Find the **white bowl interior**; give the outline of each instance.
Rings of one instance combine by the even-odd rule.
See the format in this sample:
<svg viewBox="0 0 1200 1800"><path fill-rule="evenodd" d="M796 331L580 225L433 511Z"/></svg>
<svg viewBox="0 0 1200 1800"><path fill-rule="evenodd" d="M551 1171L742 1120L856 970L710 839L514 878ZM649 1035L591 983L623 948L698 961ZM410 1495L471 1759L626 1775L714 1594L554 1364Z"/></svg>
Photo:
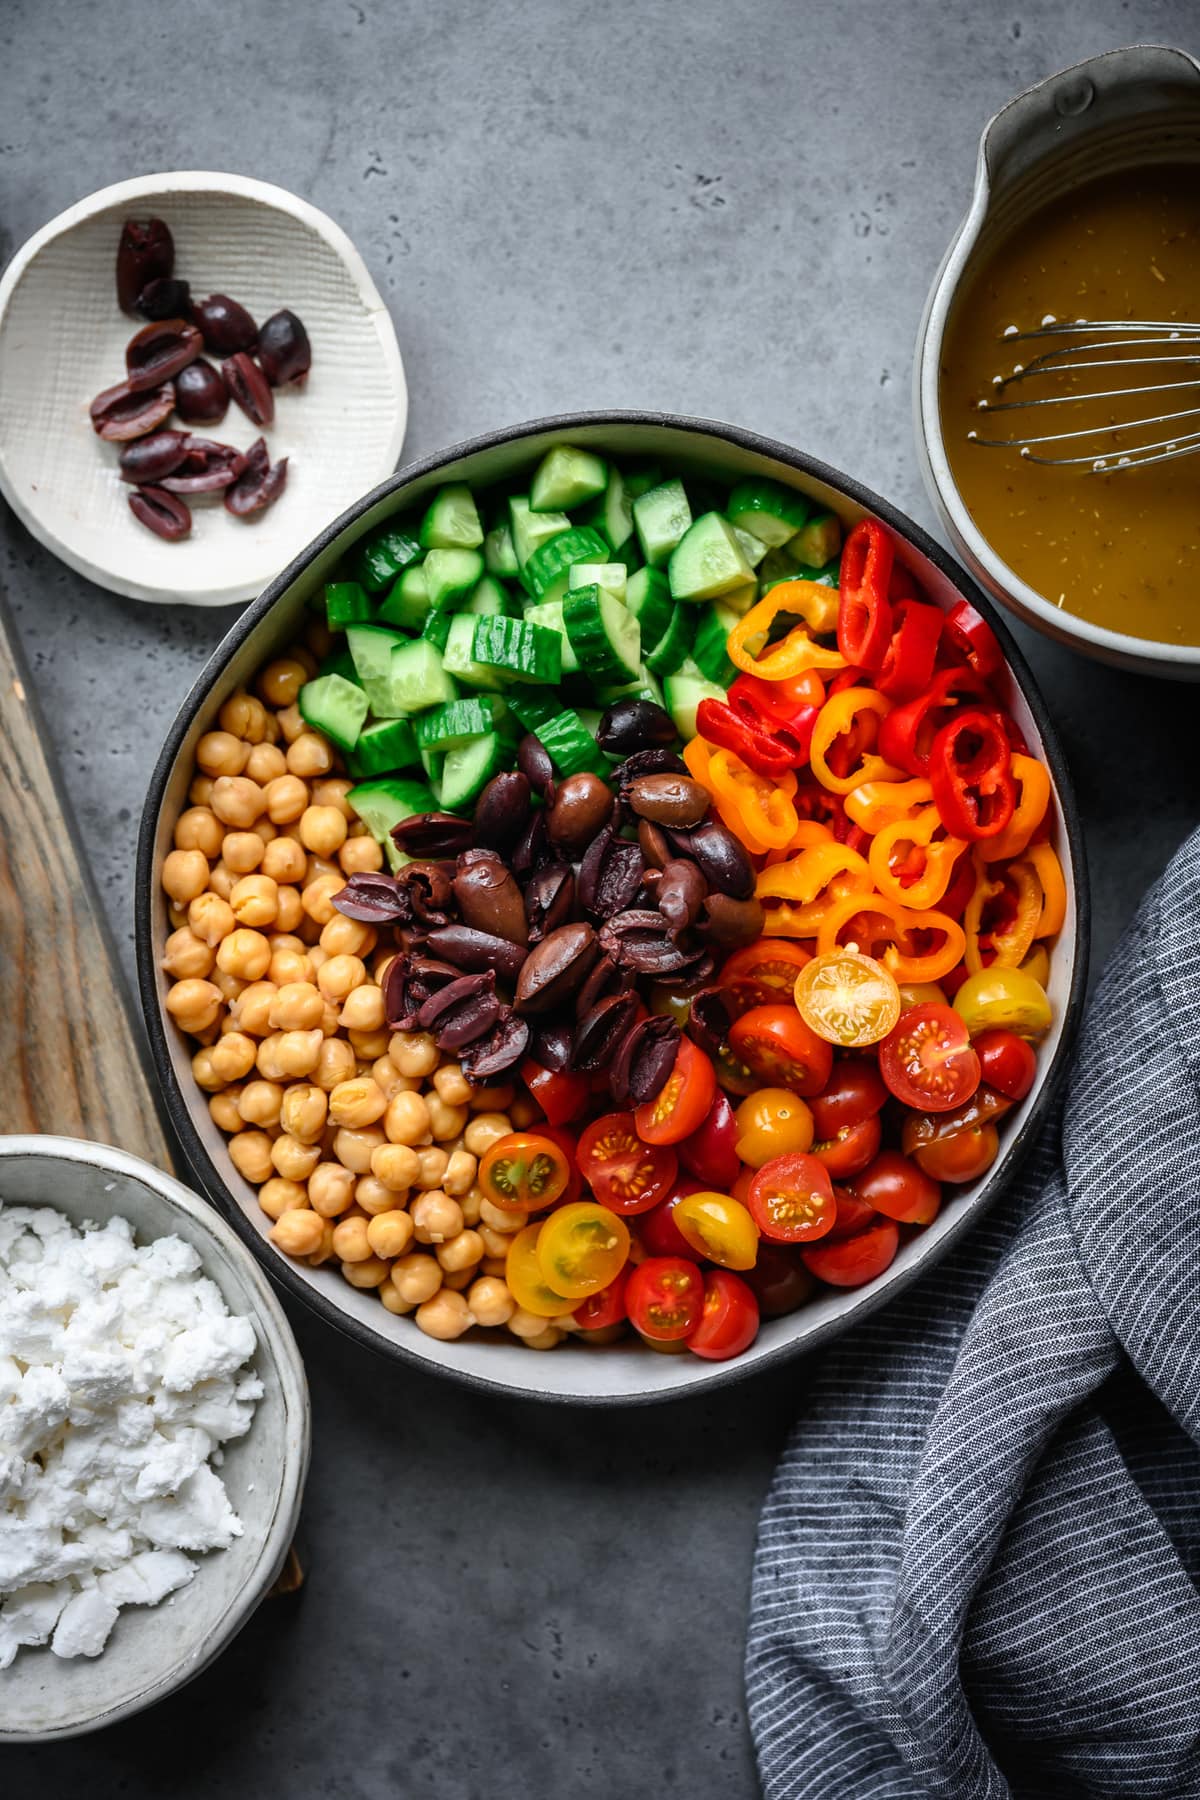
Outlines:
<svg viewBox="0 0 1200 1800"><path fill-rule="evenodd" d="M297 1520L309 1453L308 1397L299 1350L278 1302L252 1256L208 1204L141 1160L98 1145L56 1138L0 1138L0 1197L11 1204L52 1206L76 1223L122 1215L131 1221L141 1242L172 1233L192 1244L231 1310L251 1316L259 1343L253 1363L265 1386L249 1433L227 1445L220 1472L245 1531L227 1550L197 1556L193 1581L155 1607L124 1607L99 1658L59 1659L47 1647L22 1649L3 1675L0 1741L64 1736L106 1725L165 1696L200 1672L241 1628L274 1581L288 1550Z"/></svg>
<svg viewBox="0 0 1200 1800"><path fill-rule="evenodd" d="M424 1336L409 1318L389 1315L373 1294L353 1289L335 1269L293 1268L299 1279L376 1336L433 1365L499 1388L561 1399L649 1399L701 1388L732 1366L705 1362L689 1354L663 1355L629 1342L598 1349L567 1343L550 1353L531 1353L506 1334L472 1334L448 1344ZM390 495L312 560L223 668L180 749L157 823L155 870L170 847L173 822L185 803L196 744L230 693L252 681L259 665L296 635L307 602L351 544L394 515L405 512L447 479L495 483L529 469L563 433L546 431L457 458ZM662 425L625 422L572 427L569 440L620 455L651 455L677 467L733 478L749 473L771 476L810 495L851 525L864 510L838 489L717 435ZM836 1326L880 1304L891 1282L928 1262L967 1225L985 1186L994 1191L1005 1150L988 1180L957 1192L930 1227L903 1247L888 1276L856 1292L827 1290L797 1313L764 1323L756 1343L736 1362L740 1371L800 1342L815 1342ZM272 1223L258 1207L254 1189L239 1174L191 1076L189 1042L162 1010L174 1076L208 1158L263 1243L264 1257L277 1254L266 1240ZM1050 991L1056 1021L1039 1054L1039 1078L1031 1094L1006 1120L1003 1143L1010 1147L1034 1108L1063 1033L1073 974L1076 920L1075 875L1059 809L1058 846L1068 885L1068 915L1054 959ZM946 608L960 597L958 591L915 546L905 543L904 558L932 598ZM1011 680L1010 707L1035 754L1042 750L1041 736L1023 696ZM151 902L155 944L162 945L169 929L164 896L156 879ZM159 973L159 1006L170 983Z"/></svg>
<svg viewBox="0 0 1200 1800"><path fill-rule="evenodd" d="M0 287L0 488L34 535L75 569L119 593L146 600L212 605L250 599L327 523L396 467L408 414L405 379L390 316L353 245L323 214L282 190L235 176L174 174L126 183L93 196L53 221L16 255ZM87 411L96 394L124 378L124 346L143 322L119 311L113 271L124 218L153 216L165 219L176 241L176 273L190 281L194 299L217 291L240 299L259 323L284 306L304 320L313 348L313 368L304 389L277 390L275 423L265 433L272 459L289 458L287 489L273 507L248 523L230 516L217 496L194 497L192 534L181 543L166 543L137 521L128 508L129 485L118 478L118 447L99 439ZM261 433L232 402L222 422L196 432L245 448Z"/></svg>

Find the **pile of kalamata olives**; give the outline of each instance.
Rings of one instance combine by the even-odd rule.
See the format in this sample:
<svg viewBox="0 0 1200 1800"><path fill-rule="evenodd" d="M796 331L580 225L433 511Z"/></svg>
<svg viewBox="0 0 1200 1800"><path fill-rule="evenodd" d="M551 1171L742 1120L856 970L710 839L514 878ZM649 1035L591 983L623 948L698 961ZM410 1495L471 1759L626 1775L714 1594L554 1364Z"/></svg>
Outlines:
<svg viewBox="0 0 1200 1800"><path fill-rule="evenodd" d="M601 749L623 758L607 779L583 772L557 782L547 750L532 732L519 745L516 770L497 775L480 793L472 820L444 812L412 816L393 828L393 840L412 860L397 874L354 874L332 903L351 919L393 928L397 951L384 982L388 1026L430 1031L441 1049L457 1055L468 1078L484 1085L529 1055L546 1069L607 1075L617 1104L643 1104L655 1098L671 1072L680 1033L677 1022L654 1011L656 998L700 993L712 984L716 962L763 933L763 912L754 894L756 873L739 841L710 814L710 797L670 748L676 730L665 710L646 700L629 700L608 708L596 733ZM697 1034L705 1032L709 1009L693 1000Z"/></svg>
<svg viewBox="0 0 1200 1800"><path fill-rule="evenodd" d="M193 301L188 281L175 277L173 234L161 219L124 222L117 253L117 297L122 310L148 320L126 346L126 379L98 395L89 408L94 429L101 438L120 445L120 474L136 488L128 500L133 515L160 537L176 541L190 534L192 518L187 496L222 493L227 511L239 518L252 518L274 503L286 484L288 458L271 463L263 436L246 451L179 429L164 429L173 411L186 426L219 424L232 399L255 425L268 428L274 420L273 388L292 383L302 387L311 365L311 347L303 322L284 308L259 327L239 302L219 293ZM205 350L223 360L219 369L201 355Z"/></svg>

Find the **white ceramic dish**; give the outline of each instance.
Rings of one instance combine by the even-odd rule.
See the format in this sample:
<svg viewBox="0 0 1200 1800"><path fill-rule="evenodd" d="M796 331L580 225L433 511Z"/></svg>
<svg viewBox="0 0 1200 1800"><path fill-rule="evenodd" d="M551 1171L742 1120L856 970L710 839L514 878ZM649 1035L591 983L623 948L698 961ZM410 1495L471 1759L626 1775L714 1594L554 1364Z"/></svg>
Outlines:
<svg viewBox="0 0 1200 1800"><path fill-rule="evenodd" d="M0 490L33 535L78 572L120 594L147 601L213 606L250 599L329 521L396 467L407 421L407 392L401 356L389 314L357 250L339 227L309 203L275 186L228 173L174 172L132 179L90 195L41 229L16 253L0 284ZM114 271L121 225L127 217L162 216L175 236L177 274L190 280L194 298L220 291L240 300L260 323L283 306L303 319L313 347L313 368L304 389L277 392L275 422L266 435L272 458L289 457L287 490L269 511L249 523L229 516L217 495L195 501L191 536L179 544L162 541L134 518L117 467L117 449L94 434L87 411L96 394L124 378L124 347L140 323L117 308ZM232 403L222 423L198 431L245 449L260 432Z"/></svg>
<svg viewBox="0 0 1200 1800"><path fill-rule="evenodd" d="M47 1648L22 1649L0 1680L0 1744L75 1736L115 1722L162 1699L201 1672L241 1629L276 1579L295 1532L309 1458L310 1410L303 1364L293 1334L270 1285L251 1255L209 1205L172 1178L140 1159L98 1144L50 1136L0 1137L0 1197L14 1204L53 1206L77 1223L119 1215L129 1219L143 1242L173 1232L194 1246L231 1310L251 1316L259 1342L253 1362L265 1388L248 1435L227 1445L220 1474L246 1530L229 1549L197 1557L197 1572L190 1584L155 1608L124 1608L103 1653L96 1659L59 1660Z"/></svg>

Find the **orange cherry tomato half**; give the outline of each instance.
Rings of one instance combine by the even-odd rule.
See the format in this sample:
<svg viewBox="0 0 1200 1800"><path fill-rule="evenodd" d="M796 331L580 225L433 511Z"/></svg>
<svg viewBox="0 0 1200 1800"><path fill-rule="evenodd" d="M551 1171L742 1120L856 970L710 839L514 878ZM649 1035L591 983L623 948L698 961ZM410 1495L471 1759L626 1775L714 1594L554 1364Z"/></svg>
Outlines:
<svg viewBox="0 0 1200 1800"><path fill-rule="evenodd" d="M767 1084L787 1087L806 1097L819 1094L827 1084L832 1070L833 1055L832 1046L812 1031L792 1005L772 1005L753 1008L735 1021L730 1032L729 1044L733 1055L746 1064Z"/></svg>
<svg viewBox="0 0 1200 1800"><path fill-rule="evenodd" d="M948 1111L966 1102L980 1083L980 1059L970 1044L965 1022L951 1007L928 1002L906 1011L879 1049L880 1072L891 1093L908 1106L925 1111Z"/></svg>
<svg viewBox="0 0 1200 1800"><path fill-rule="evenodd" d="M552 1318L572 1314L574 1299L553 1289L545 1280L537 1254L537 1245L544 1224L537 1222L525 1227L513 1237L507 1252L504 1279L517 1305L534 1316Z"/></svg>
<svg viewBox="0 0 1200 1800"><path fill-rule="evenodd" d="M500 1208L515 1211L538 1211L553 1205L566 1190L570 1177L570 1163L560 1146L547 1136L534 1133L510 1133L493 1144L486 1152L479 1166L479 1183L488 1199Z"/></svg>
<svg viewBox="0 0 1200 1800"><path fill-rule="evenodd" d="M537 1260L545 1282L555 1293L564 1293L572 1300L586 1297L611 1283L629 1259L630 1237L627 1225L614 1212L594 1202L581 1201L557 1210L543 1223L536 1245Z"/></svg>
<svg viewBox="0 0 1200 1800"><path fill-rule="evenodd" d="M743 1100L735 1113L735 1148L739 1159L756 1169L778 1156L792 1152L806 1152L811 1146L814 1135L813 1113L806 1101L788 1088L763 1087Z"/></svg>
<svg viewBox="0 0 1200 1800"><path fill-rule="evenodd" d="M939 1184L913 1161L897 1150L882 1150L873 1162L851 1185L856 1196L887 1217L902 1223L926 1225L932 1221L940 1209L941 1195Z"/></svg>
<svg viewBox="0 0 1200 1800"><path fill-rule="evenodd" d="M638 1135L646 1143L654 1145L672 1145L689 1136L702 1124L712 1107L716 1092L716 1078L712 1063L702 1050L686 1036L680 1041L672 1071L655 1099L637 1108L633 1116Z"/></svg>
<svg viewBox="0 0 1200 1800"><path fill-rule="evenodd" d="M978 1179L993 1165L999 1152L999 1136L995 1126L989 1123L978 1123L964 1128L961 1132L920 1145L914 1152L915 1159L922 1171L935 1181L956 1184L970 1183Z"/></svg>
<svg viewBox="0 0 1200 1800"><path fill-rule="evenodd" d="M608 1285L587 1296L575 1309L574 1317L578 1327L585 1332L605 1331L622 1323L627 1316L625 1295L630 1271L628 1263Z"/></svg>
<svg viewBox="0 0 1200 1800"><path fill-rule="evenodd" d="M812 959L810 953L793 940L765 937L734 952L723 966L720 976L720 987L737 989L739 1006L744 1008L775 1003L791 997L798 975Z"/></svg>
<svg viewBox="0 0 1200 1800"><path fill-rule="evenodd" d="M842 1127L831 1139L814 1141L810 1151L834 1179L843 1180L864 1170L879 1152L882 1136L881 1122L876 1114L856 1124Z"/></svg>
<svg viewBox="0 0 1200 1800"><path fill-rule="evenodd" d="M672 1209L672 1222L695 1253L719 1265L737 1270L750 1269L755 1262L759 1238L759 1228L747 1207L730 1196L706 1190L681 1196Z"/></svg>
<svg viewBox="0 0 1200 1800"><path fill-rule="evenodd" d="M645 1144L639 1136L632 1113L611 1113L594 1121L581 1133L577 1155L577 1167L601 1204L624 1216L640 1214L656 1206L674 1186L678 1170L676 1153L670 1147Z"/></svg>
<svg viewBox="0 0 1200 1800"><path fill-rule="evenodd" d="M876 1223L848 1238L827 1241L801 1251L802 1259L811 1273L830 1285L849 1288L861 1286L875 1279L889 1267L899 1248L899 1228L890 1219L881 1219Z"/></svg>
<svg viewBox="0 0 1200 1800"><path fill-rule="evenodd" d="M707 1360L718 1361L727 1360L742 1354L755 1340L759 1329L760 1308L754 1293L744 1280L727 1269L717 1268L705 1276L703 1307L699 1323L686 1340L687 1349Z"/></svg>
<svg viewBox="0 0 1200 1800"><path fill-rule="evenodd" d="M805 1243L826 1235L833 1227L837 1211L831 1177L820 1161L812 1155L797 1153L776 1158L758 1171L749 1189L749 1210L762 1235L773 1243Z"/></svg>
<svg viewBox="0 0 1200 1800"><path fill-rule="evenodd" d="M794 1001L804 1021L821 1039L845 1048L862 1048L881 1041L893 1030L901 1014L900 990L892 974L875 959L857 951L841 948L813 958L797 977L794 987Z"/></svg>
<svg viewBox="0 0 1200 1800"><path fill-rule="evenodd" d="M704 1302L704 1279L697 1263L680 1257L649 1257L631 1272L626 1289L626 1304L630 1321L642 1336L653 1342L668 1343L683 1340L695 1330L701 1319Z"/></svg>

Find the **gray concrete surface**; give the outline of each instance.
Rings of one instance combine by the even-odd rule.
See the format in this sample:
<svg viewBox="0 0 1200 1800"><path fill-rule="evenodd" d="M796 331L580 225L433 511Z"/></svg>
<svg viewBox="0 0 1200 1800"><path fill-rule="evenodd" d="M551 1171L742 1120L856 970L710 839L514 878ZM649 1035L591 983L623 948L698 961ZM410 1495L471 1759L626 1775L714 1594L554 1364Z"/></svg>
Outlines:
<svg viewBox="0 0 1200 1800"><path fill-rule="evenodd" d="M736 9L715 0L613 0L601 7L489 0L434 6L366 0L121 5L118 0L5 0L0 7L0 262L45 220L92 188L167 167L229 168L275 180L331 212L358 243L395 317L413 394L407 456L510 421L576 407L651 406L728 418L796 442L861 477L931 526L912 451L908 383L913 336L930 276L966 202L980 125L1014 90L1086 54L1136 39L1197 45L1194 0L995 5L994 0L751 0ZM376 1363L295 1313L314 1388L317 1444L304 1528L310 1576L302 1598L266 1606L218 1667L157 1713L81 1744L0 1755L0 1783L15 1793L145 1796L405 1796L405 1800L646 1795L747 1796L756 1790L741 1681L741 1647L756 1514L781 1437L806 1383L803 1366L706 1404L599 1418L490 1402ZM130 967L132 846L147 770L182 696L234 615L147 608L103 593L61 567L4 514L0 566L113 930ZM1194 818L1200 756L1178 727L1180 691L1091 666L1021 633L1066 741L1087 820L1099 958Z"/></svg>

